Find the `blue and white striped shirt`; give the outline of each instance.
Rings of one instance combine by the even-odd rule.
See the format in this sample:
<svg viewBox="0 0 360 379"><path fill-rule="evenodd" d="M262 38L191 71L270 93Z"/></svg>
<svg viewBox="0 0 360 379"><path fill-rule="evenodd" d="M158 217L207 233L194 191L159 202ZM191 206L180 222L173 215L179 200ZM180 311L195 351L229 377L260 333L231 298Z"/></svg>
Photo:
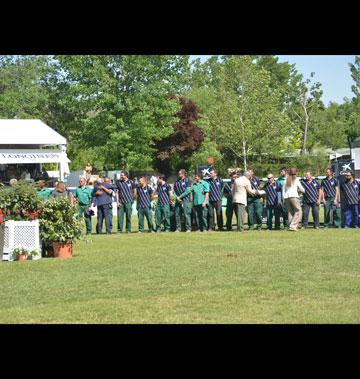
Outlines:
<svg viewBox="0 0 360 379"><path fill-rule="evenodd" d="M259 190L260 182L260 181L257 177L253 176L250 180L251 186L252 189ZM253 195L248 193L248 198L251 197L259 198L261 197L257 195Z"/></svg>
<svg viewBox="0 0 360 379"><path fill-rule="evenodd" d="M301 183L305 190L304 197L304 201L308 204L312 204L317 202L319 196L320 186L318 182L314 179L313 178L311 182L307 182L309 181L303 179L302 181L301 179Z"/></svg>
<svg viewBox="0 0 360 379"><path fill-rule="evenodd" d="M234 184L234 180L232 179L231 181L224 184L224 188L223 191L227 196L228 202L232 202L232 189Z"/></svg>
<svg viewBox="0 0 360 379"><path fill-rule="evenodd" d="M273 206L277 205L278 203L278 194L280 190L281 192L282 187L277 183L275 182L271 184L270 183L266 183L264 190L266 193L266 205Z"/></svg>
<svg viewBox="0 0 360 379"><path fill-rule="evenodd" d="M170 195L171 187L168 183L164 183L163 185L158 184L157 187L158 201L158 205L169 205L170 203Z"/></svg>
<svg viewBox="0 0 360 379"><path fill-rule="evenodd" d="M212 178L208 180L208 183L210 187L209 200L211 202L216 202L222 199L222 195L224 186L224 184L223 180L219 178L213 179Z"/></svg>
<svg viewBox="0 0 360 379"><path fill-rule="evenodd" d="M174 192L177 197L179 197L184 191L185 193L186 188L191 187L191 180L187 178L183 178L185 179L177 179L174 185ZM190 193L189 195L183 198L183 201L191 201L190 197Z"/></svg>
<svg viewBox="0 0 360 379"><path fill-rule="evenodd" d="M321 187L323 188L324 192L325 199L329 199L330 198L334 199L336 195L336 188L338 185L338 181L336 178L332 178L330 179L326 178L322 180Z"/></svg>
<svg viewBox="0 0 360 379"><path fill-rule="evenodd" d="M134 198L133 193L133 189L137 187L136 186L135 183L131 180L123 181L125 180L119 180L115 182L118 189L120 203L124 203L125 204L129 203L133 203Z"/></svg>
<svg viewBox="0 0 360 379"><path fill-rule="evenodd" d="M360 185L359 184L356 180L353 180L352 183L348 182L345 182L341 184L340 188L342 192L345 205L355 205L359 204Z"/></svg>
<svg viewBox="0 0 360 379"><path fill-rule="evenodd" d="M148 185L144 186L146 187L138 186L137 189L137 209L146 209L151 207L151 196L153 192L152 188Z"/></svg>

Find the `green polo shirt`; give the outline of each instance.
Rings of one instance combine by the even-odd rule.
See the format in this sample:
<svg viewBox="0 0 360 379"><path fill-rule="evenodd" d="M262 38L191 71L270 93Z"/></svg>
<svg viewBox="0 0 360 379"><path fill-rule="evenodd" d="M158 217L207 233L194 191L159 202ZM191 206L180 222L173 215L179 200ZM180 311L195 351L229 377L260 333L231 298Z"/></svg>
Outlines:
<svg viewBox="0 0 360 379"><path fill-rule="evenodd" d="M81 205L89 205L92 198L92 192L90 188L86 186L82 187L78 186L75 191L74 196L77 200L80 206Z"/></svg>
<svg viewBox="0 0 360 379"><path fill-rule="evenodd" d="M53 191L48 188L43 187L42 189L37 189L37 196L46 201L47 200L50 198L52 192Z"/></svg>
<svg viewBox="0 0 360 379"><path fill-rule="evenodd" d="M279 177L276 182L282 187L284 184L286 178L284 177Z"/></svg>
<svg viewBox="0 0 360 379"><path fill-rule="evenodd" d="M199 182L194 182L191 187L187 187L185 191L178 197L182 198L186 197L190 192L193 192L193 202L195 206L197 205L201 205L203 202L205 198L205 193L209 193L210 192L210 188L208 182L202 180ZM208 200L207 198L207 203L205 204L208 204Z"/></svg>

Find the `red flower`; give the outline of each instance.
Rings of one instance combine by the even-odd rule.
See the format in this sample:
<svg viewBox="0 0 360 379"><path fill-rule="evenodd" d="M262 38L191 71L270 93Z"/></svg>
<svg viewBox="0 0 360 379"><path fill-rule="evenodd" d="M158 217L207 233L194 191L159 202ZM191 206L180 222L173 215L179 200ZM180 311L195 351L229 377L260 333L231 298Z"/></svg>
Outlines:
<svg viewBox="0 0 360 379"><path fill-rule="evenodd" d="M22 212L18 209L16 211L17 216L18 215Z"/></svg>
<svg viewBox="0 0 360 379"><path fill-rule="evenodd" d="M11 213L11 211L9 210L7 210L7 215L10 215Z"/></svg>

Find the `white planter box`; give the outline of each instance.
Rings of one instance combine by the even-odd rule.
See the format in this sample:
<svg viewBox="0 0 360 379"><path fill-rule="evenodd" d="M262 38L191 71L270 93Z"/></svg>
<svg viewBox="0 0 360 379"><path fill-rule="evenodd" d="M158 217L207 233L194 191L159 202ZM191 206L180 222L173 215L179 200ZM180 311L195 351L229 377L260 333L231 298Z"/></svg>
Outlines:
<svg viewBox="0 0 360 379"><path fill-rule="evenodd" d="M38 255L34 256L33 259L41 259L41 250L39 230L39 220L29 221L14 221L10 220L12 221L7 221L0 226L0 259L5 261L14 260L14 258L11 253L15 247L25 247L31 250L38 250Z"/></svg>

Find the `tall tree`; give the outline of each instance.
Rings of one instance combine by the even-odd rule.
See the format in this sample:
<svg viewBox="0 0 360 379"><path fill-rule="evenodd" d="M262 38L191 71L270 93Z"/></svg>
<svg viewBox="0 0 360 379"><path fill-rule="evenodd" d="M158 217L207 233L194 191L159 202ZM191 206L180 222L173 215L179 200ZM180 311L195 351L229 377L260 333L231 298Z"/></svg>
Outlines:
<svg viewBox="0 0 360 379"><path fill-rule="evenodd" d="M360 136L360 56L356 56L354 64L349 64L352 78L354 80L354 84L352 86L352 92L354 93L354 97L352 99L351 104L348 108L348 123L346 131L347 140L350 148L352 143L356 138Z"/></svg>
<svg viewBox="0 0 360 379"><path fill-rule="evenodd" d="M321 83L317 82L311 82L315 74L313 71L306 80L302 80L295 86L291 86L290 99L290 104L289 111L295 116L294 121L299 123L302 136L301 154L305 153L307 149L307 143L310 124L312 115L320 107L324 107L321 98L323 92L321 89ZM300 75L301 79L302 75Z"/></svg>
<svg viewBox="0 0 360 379"><path fill-rule="evenodd" d="M193 153L199 149L204 139L204 133L195 123L200 117L199 112L199 108L190 100L181 97L179 99L181 107L177 115L179 121L173 127L174 130L172 134L157 142L156 147L157 150L155 164L158 170L165 174L169 174L171 170L171 158L177 155L184 162L188 161Z"/></svg>
<svg viewBox="0 0 360 379"><path fill-rule="evenodd" d="M43 119L48 112L48 100L47 93L41 82L41 78L48 70L49 64L47 56L0 56L0 118L39 118Z"/></svg>
<svg viewBox="0 0 360 379"><path fill-rule="evenodd" d="M69 125L74 146L78 148L72 151L92 151L94 159L109 167L118 167L135 168L150 165L154 156L156 142L172 133L172 126L176 120L176 113L179 108L178 100L169 100L168 95L181 94L188 86L189 65L187 56L88 56L56 56L55 72L47 78L47 86L52 89L52 96L59 99L54 110L65 134Z"/></svg>
<svg viewBox="0 0 360 379"><path fill-rule="evenodd" d="M213 87L196 89L192 93L192 97L206 115L205 131L212 141L216 141L222 152L226 149L231 150L235 157L242 160L244 167L248 166L249 157L258 157L265 154L277 154L285 149L288 144L292 145L297 141L293 140L292 130L293 126L286 114L280 110L281 92L270 87L271 78L267 71L253 64L250 56L225 56L219 67L216 80L214 82Z"/></svg>

